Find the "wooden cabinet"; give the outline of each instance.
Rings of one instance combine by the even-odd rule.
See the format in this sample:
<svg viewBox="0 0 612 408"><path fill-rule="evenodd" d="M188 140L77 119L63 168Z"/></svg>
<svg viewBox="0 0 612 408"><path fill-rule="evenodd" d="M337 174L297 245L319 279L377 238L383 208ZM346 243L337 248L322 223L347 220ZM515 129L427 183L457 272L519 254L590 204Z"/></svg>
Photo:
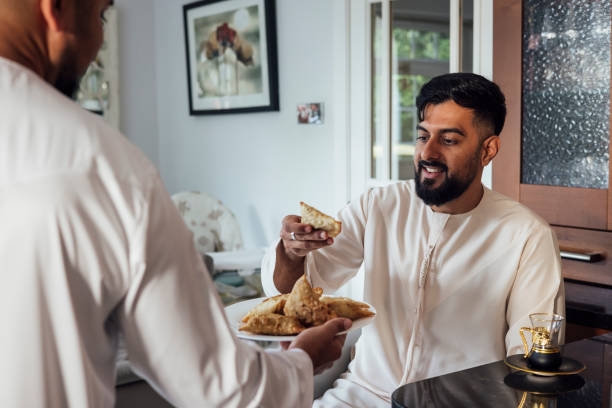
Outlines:
<svg viewBox="0 0 612 408"><path fill-rule="evenodd" d="M494 3L494 81L499 84L507 98L508 112L506 124L501 136L501 151L493 163L493 188L527 205L541 215L552 224L588 229L605 230L612 230L612 191L609 187L609 177L605 188L583 188L564 185L543 185L524 182L521 176L522 156L523 122L526 115L523 109L523 96L528 86L524 77L524 54L530 46L529 42L544 42L542 34L560 37L564 32L537 33L534 40L523 34L523 0L501 0ZM571 134L561 126L557 129L552 130L556 118L554 113L548 123L554 138L559 139L572 136L579 138L589 136L577 134L579 126ZM609 93L610 51L608 48L607 61L595 61L600 64L607 64L607 111L606 124L608 143L610 136ZM588 92L587 85L568 83L568 93ZM547 140L543 140L537 157L543 160L555 160L555 157L547 157ZM554 93L556 88L543 84L542 92ZM590 122L601 118L577 117L576 121ZM577 70L567 75L581 75L581 71ZM562 68L550 66L551 73ZM572 46L569 44L559 43L560 48ZM566 163L557 162L550 165L562 166ZM607 173L612 173L609 159ZM571 27L565 27L566 31L577 31ZM573 53L585 53L579 49L574 49ZM608 39L610 35L608 23L607 32ZM553 2L541 1L542 5ZM540 55L548 50L539 50ZM563 117L564 113L560 111L559 116ZM542 105L542 110L548 108ZM531 46L538 47L539 43ZM557 184L571 184L562 182Z"/></svg>
<svg viewBox="0 0 612 408"><path fill-rule="evenodd" d="M608 259L612 252L612 201L610 147L612 143L610 136L610 54L610 2L578 0L560 3L552 0L495 0L494 5L494 51L493 78L507 97L508 116L501 137L501 150L493 162L493 189L525 204L549 222L557 234L562 250L598 254L597 261L591 263L563 258L563 272L566 279L579 284L595 285L602 290L595 291L593 302L603 301L602 297L612 296L612 262Z"/></svg>

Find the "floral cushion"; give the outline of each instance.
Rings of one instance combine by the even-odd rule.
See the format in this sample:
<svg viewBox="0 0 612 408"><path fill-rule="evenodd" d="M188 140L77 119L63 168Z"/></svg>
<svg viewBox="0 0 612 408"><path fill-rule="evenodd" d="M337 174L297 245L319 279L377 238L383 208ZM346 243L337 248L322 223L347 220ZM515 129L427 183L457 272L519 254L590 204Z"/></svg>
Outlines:
<svg viewBox="0 0 612 408"><path fill-rule="evenodd" d="M242 249L243 245L242 237L239 225L233 213L218 200L206 193L200 192L182 192L171 196L188 228L194 233L194 243L198 251L203 254L208 252L231 251Z"/></svg>

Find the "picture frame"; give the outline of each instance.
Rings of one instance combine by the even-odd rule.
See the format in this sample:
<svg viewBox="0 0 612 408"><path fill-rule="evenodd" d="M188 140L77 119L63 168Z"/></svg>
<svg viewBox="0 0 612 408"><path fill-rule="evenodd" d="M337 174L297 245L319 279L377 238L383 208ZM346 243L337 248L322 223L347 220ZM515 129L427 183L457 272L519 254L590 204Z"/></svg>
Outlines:
<svg viewBox="0 0 612 408"><path fill-rule="evenodd" d="M276 39L275 0L202 0L183 6L186 53L189 108L190 115L223 114L279 110L278 71Z"/></svg>
<svg viewBox="0 0 612 408"><path fill-rule="evenodd" d="M311 102L309 103L303 103L297 104L297 124L315 124L319 125L324 123L323 102Z"/></svg>

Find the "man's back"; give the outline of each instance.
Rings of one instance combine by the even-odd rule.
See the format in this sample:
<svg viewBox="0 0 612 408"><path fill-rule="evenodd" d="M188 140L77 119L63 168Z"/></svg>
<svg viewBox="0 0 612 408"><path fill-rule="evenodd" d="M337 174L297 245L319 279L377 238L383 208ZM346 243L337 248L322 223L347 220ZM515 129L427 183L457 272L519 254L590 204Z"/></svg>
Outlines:
<svg viewBox="0 0 612 408"><path fill-rule="evenodd" d="M292 352L266 352L238 340L227 322L222 305L190 234L151 163L117 132L64 97L29 70L0 57L0 111L6 114L0 122L0 241L0 305L3 335L0 339L0 359L2 363L0 397L3 407L111 407L114 403L114 366L118 335L122 332L132 368L170 402L178 406L242 407L311 405L313 361L305 348L323 364L336 359L342 345L335 333L346 329L344 320L338 319L299 335Z"/></svg>
<svg viewBox="0 0 612 408"><path fill-rule="evenodd" d="M3 406L90 407L111 407L114 400L114 359L118 335L122 333L132 368L174 405L238 407L279 406L310 407L312 399L312 373L338 358L345 337L336 335L350 327L350 320L339 318L300 333L290 345L290 352L267 352L239 341L227 322L222 305L190 234L151 163L114 130L61 95L73 94L83 74L103 43L104 14L112 0L61 2L49 0L0 1L0 231L0 303L4 335L0 337L0 359L2 366L0 397Z"/></svg>
<svg viewBox="0 0 612 408"><path fill-rule="evenodd" d="M33 73L16 64L0 59L0 109L3 113L0 123L0 150L2 157L0 175L0 258L2 262L0 307L4 333L0 341L0 353L4 368L9 367L13 395L23 397L30 390L31 406L53 405L53 401L63 400L90 405L109 405L115 397L108 393L108 385L113 384L116 334L112 327L112 311L126 293L131 277L129 237L134 231L146 190L147 171L151 180L155 173L146 160L118 134L109 129L102 120L94 117L57 92ZM77 391L69 396L45 395L44 389L51 393L68 387ZM87 401L93 396L104 400ZM2 400L10 407L12 401Z"/></svg>

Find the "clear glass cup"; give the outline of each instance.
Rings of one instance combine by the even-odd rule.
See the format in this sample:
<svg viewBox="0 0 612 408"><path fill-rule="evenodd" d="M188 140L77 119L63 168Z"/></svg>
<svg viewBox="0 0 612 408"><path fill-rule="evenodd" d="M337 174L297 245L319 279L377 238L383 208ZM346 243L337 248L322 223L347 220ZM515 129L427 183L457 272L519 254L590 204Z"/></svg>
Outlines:
<svg viewBox="0 0 612 408"><path fill-rule="evenodd" d="M534 313L529 316L531 323L531 327L521 327L520 334L525 350L524 356L528 361L529 365L537 369L552 370L558 368L561 363L560 346L560 336L564 317L556 314L546 313ZM528 346L524 333L528 331L531 335L531 347Z"/></svg>

